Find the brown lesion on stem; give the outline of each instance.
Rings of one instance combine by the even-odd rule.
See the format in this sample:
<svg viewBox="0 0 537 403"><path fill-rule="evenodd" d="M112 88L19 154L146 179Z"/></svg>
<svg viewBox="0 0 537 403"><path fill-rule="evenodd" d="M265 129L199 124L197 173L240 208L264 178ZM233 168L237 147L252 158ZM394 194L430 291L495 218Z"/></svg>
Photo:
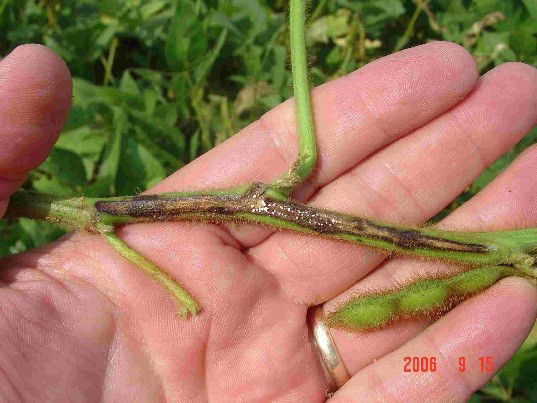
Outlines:
<svg viewBox="0 0 537 403"><path fill-rule="evenodd" d="M319 209L288 201L284 202L271 200L265 200L265 207L251 212L286 220L321 234L345 234L361 236L386 241L405 249L425 248L429 249L462 252L485 253L489 250L486 245L467 243L435 237L423 234L418 229L398 229L393 227L381 225L365 218L349 216L328 210Z"/></svg>
<svg viewBox="0 0 537 403"><path fill-rule="evenodd" d="M425 235L414 229L397 229L392 227L379 225L366 220L366 231L370 235L386 241L391 242L403 248L408 249L419 247L424 247L428 249L462 252L485 253L488 251L488 247L480 244L467 243L453 240L448 240L436 237Z"/></svg>
<svg viewBox="0 0 537 403"><path fill-rule="evenodd" d="M180 197L174 198L162 197L159 195L141 195L128 200L99 201L95 203L95 207L98 212L118 216L127 216L135 218L139 218L145 221L154 221L179 220L184 217L194 214L201 216L205 214L214 215L234 215L238 210L232 205L240 199L232 196L221 197L219 196L209 196L205 195Z"/></svg>
<svg viewBox="0 0 537 403"><path fill-rule="evenodd" d="M267 195L267 184L253 184L241 194L175 196L171 195L142 195L123 200L107 201L96 201L95 206L97 212L115 216L129 216L129 222L133 222L132 217L141 221L159 221L196 219L208 221L249 220L244 214L281 220L293 224L301 229L322 235L334 236L343 235L352 235L391 243L400 248L407 250L422 248L431 250L476 253L488 253L489 249L488 245L456 241L425 234L418 229L405 229L383 224L364 218L313 207L292 201L275 199Z"/></svg>

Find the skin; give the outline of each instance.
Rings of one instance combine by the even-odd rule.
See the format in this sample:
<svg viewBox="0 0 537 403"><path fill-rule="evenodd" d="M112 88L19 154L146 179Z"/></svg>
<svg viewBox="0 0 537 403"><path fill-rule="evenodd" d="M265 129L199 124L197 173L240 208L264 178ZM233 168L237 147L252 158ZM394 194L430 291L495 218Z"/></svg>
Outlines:
<svg viewBox="0 0 537 403"><path fill-rule="evenodd" d="M202 313L185 321L175 318L176 306L166 293L112 250L98 235L76 232L44 248L2 259L0 302L0 399L8 401L31 400L178 401L240 401L263 400L324 401L327 385L308 334L307 307L326 302L328 311L358 292L386 290L426 274L438 275L455 270L444 264L395 257L336 241L251 226L165 222L130 225L118 231L118 236L180 280L204 304ZM432 216L469 184L486 165L502 154L537 123L537 71L524 64L505 64L478 78L470 54L454 44L437 42L406 50L376 61L356 72L314 90L313 101L318 137L319 163L315 172L295 193L296 198L312 205L403 223L422 223ZM493 356L495 369L504 364L526 337L537 315L537 291L523 279L508 278L458 306L434 323L423 319L360 334L334 328L334 338L352 378L331 398L336 401L411 401L418 398L434 401L463 401L493 375L478 371L478 356ZM45 47L31 45L20 47L0 62L0 181L4 208L7 196L22 182L25 172L41 163L56 139L70 104L70 79L64 63ZM246 182L269 181L290 167L297 153L292 102L285 102L246 129L151 189L151 193L231 186ZM537 225L536 147L530 147L493 183L440 224L444 229L487 230ZM404 373L404 356L436 356L439 363L436 373ZM473 366L463 373L457 371L458 356L465 356Z"/></svg>

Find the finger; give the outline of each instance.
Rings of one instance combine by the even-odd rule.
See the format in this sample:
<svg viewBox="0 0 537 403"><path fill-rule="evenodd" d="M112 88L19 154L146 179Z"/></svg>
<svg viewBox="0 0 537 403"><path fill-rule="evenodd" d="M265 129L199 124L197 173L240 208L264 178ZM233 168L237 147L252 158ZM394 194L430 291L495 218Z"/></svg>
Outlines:
<svg viewBox="0 0 537 403"><path fill-rule="evenodd" d="M71 101L71 80L67 65L54 53L42 45L24 45L16 48L0 62L0 198L0 217L4 212L9 195L21 184L27 172L35 168L43 162L57 138L68 113Z"/></svg>
<svg viewBox="0 0 537 403"><path fill-rule="evenodd" d="M537 146L532 146L520 155L508 168L481 192L441 222L439 226L446 229L461 230L488 230L527 227L537 225L537 179L534 168L537 163ZM349 371L354 374L377 358L382 356L400 346L426 327L431 322L423 320L398 324L379 331L352 333L338 329L332 330L335 341ZM453 266L436 262L427 262L406 258L399 258L388 261L353 287L324 306L327 311L331 311L351 297L366 292L376 292L386 289L392 289L402 284L407 284L418 278L438 276L461 270ZM362 349L364 345L372 346L366 350ZM513 309L512 314L518 314Z"/></svg>
<svg viewBox="0 0 537 403"><path fill-rule="evenodd" d="M493 375L512 355L522 343L531 329L537 315L537 290L523 279L511 278L502 281L482 294L457 307L429 328L397 350L379 359L352 377L334 396L333 401L355 402L372 401L416 401L425 399L429 401L464 401L476 390L486 383ZM427 362L432 356L436 361L436 368L434 372L422 370L421 363L416 372L410 366L410 372L405 372L405 357L417 357L421 362L421 357L427 357Z"/></svg>
<svg viewBox="0 0 537 403"><path fill-rule="evenodd" d="M329 182L370 154L425 123L450 108L471 91L477 80L474 61L466 50L452 43L435 42L410 49L382 58L346 76L321 86L313 90L313 104L317 135L319 160L315 173L298 192L299 198L305 199L317 188ZM293 100L289 100L280 105L230 139L188 165L152 190L156 192L196 188L226 187L253 181L270 181L288 169L296 161L297 145ZM242 232L232 229L234 235L246 244L251 245L268 234L265 230L253 240L251 231Z"/></svg>
<svg viewBox="0 0 537 403"><path fill-rule="evenodd" d="M482 77L476 90L457 106L433 121L382 150L320 190L311 200L312 205L400 223L421 223L432 217L461 192L485 167L519 141L537 122L537 70L528 65L514 63L502 65ZM305 303L319 303L340 293L360 279L386 256L354 245L282 232L278 232L250 251L251 256L272 272L291 296Z"/></svg>

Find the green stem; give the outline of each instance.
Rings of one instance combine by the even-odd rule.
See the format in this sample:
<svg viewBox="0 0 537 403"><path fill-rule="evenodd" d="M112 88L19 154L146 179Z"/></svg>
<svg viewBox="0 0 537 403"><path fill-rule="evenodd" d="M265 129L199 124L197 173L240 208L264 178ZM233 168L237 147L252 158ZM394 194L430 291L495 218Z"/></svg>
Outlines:
<svg viewBox="0 0 537 403"><path fill-rule="evenodd" d="M172 295L179 304L179 315L184 318L189 314L196 315L201 309L197 301L189 295L181 285L169 275L159 267L147 259L131 248L124 242L113 232L100 232L104 239L122 256L152 278L168 292Z"/></svg>
<svg viewBox="0 0 537 403"><path fill-rule="evenodd" d="M306 32L305 17L305 0L290 0L290 45L293 82L298 137L299 141L299 152L298 159L290 170L286 172L271 184L272 188L287 196L298 186L308 178L315 168L317 157L317 153L314 124L311 103L307 66L305 30Z"/></svg>
<svg viewBox="0 0 537 403"><path fill-rule="evenodd" d="M100 214L95 210L95 201L81 197L69 199L60 199L49 195L31 192L17 191L11 198L5 217L9 218L26 217L51 222L68 230L79 229L91 232L100 233L107 242L121 255L152 278L169 293L179 303L180 309L179 314L184 317L190 314L196 315L199 311L200 307L196 300L187 293L181 285L162 269L141 255L118 238L114 232L115 223L111 220L101 220Z"/></svg>
<svg viewBox="0 0 537 403"><path fill-rule="evenodd" d="M407 44L411 38L414 32L414 27L417 19L421 12L423 11L421 7L416 2L416 8L408 23L404 33L397 43L392 53L394 53L404 48Z"/></svg>
<svg viewBox="0 0 537 403"><path fill-rule="evenodd" d="M537 255L537 227L505 231L477 232L446 231L431 227L404 226L304 205L284 198L275 190L265 184L251 184L229 189L194 192L183 192L101 199L61 199L47 198L20 191L12 198L7 214L12 217L21 216L46 220L77 228L101 232L117 225L139 222L174 221L206 221L210 222L241 221L267 225L276 228L285 229L327 237L397 253L432 259L439 259L469 265L507 265L526 270L534 266Z"/></svg>
<svg viewBox="0 0 537 403"><path fill-rule="evenodd" d="M18 190L11 196L7 211L4 216L6 218L14 218L25 217L47 221L68 230L77 229L92 231L97 231L97 218L94 211L94 208L90 200L82 197L76 198L64 199L45 194Z"/></svg>

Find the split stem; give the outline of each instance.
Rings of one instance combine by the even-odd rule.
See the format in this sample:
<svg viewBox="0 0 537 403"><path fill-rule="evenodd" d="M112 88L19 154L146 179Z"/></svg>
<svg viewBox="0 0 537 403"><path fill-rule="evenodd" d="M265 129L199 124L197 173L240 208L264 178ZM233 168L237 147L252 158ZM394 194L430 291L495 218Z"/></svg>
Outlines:
<svg viewBox="0 0 537 403"><path fill-rule="evenodd" d="M110 231L114 226L139 222L174 221L199 221L214 222L239 221L261 224L280 229L284 229L342 240L391 252L432 259L439 259L469 265L509 265L524 269L534 268L537 255L537 227L504 231L478 232L447 231L428 226L403 226L329 210L316 208L286 199L266 184L251 184L230 189L195 192L183 192L123 197L107 199L56 199L20 191L12 198L7 215L13 217L30 217L65 224L70 228L79 228L97 232ZM71 214L74 205L78 215Z"/></svg>

